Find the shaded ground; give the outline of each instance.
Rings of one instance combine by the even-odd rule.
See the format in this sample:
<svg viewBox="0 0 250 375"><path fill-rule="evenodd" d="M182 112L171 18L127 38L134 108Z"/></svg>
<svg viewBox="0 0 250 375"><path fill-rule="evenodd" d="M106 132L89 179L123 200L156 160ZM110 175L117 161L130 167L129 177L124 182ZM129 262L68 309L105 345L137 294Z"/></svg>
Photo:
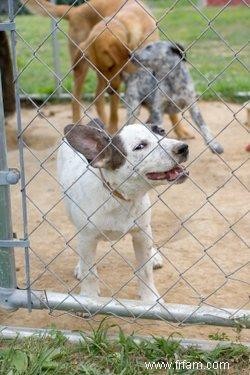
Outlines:
<svg viewBox="0 0 250 375"><path fill-rule="evenodd" d="M245 113L240 106L233 104L224 105L216 102L201 103L201 108L205 118L215 133L225 128L218 138L225 148L225 153L219 158L206 149L195 128L196 139L188 141L191 150L189 171L190 179L184 184L167 189L159 188L157 192L152 192L153 213L152 224L155 241L161 247L161 251L165 258L163 268L155 272L156 284L161 293L165 293L165 300L170 303L178 303L197 305L203 300L205 304L218 307L230 307L236 311L241 308L249 309L249 251L247 247L249 243L249 194L249 162L245 149L247 132L236 119L243 124L245 120ZM33 147L25 150L29 224L31 247L30 255L32 288L64 292L68 290L79 291L78 284L72 275L76 259L74 240L70 242L70 247L64 244L74 235L74 229L66 215L55 171L56 152L64 126L71 121L70 104L48 105L43 112L47 120L40 116L34 120L36 113L33 109L22 109L23 126L29 125L25 133L27 141ZM137 299L137 284L135 279L130 280L133 273L134 257L130 236L125 236L116 247L117 252L111 251L109 243L100 243L98 249L98 258L105 257L98 264L102 295L133 299ZM35 311L30 314L23 309L11 314L2 313L1 324L36 327L44 327L54 324L59 328L68 329L87 329L102 319L101 315L91 321L87 321L70 313L39 311ZM172 331L178 331L185 337L207 338L209 333L217 332L217 327L191 326L180 327L164 322L141 321L118 318L114 319L128 332L134 331L141 334L169 335ZM17 187L12 187L13 222L14 230L21 238L20 194ZM24 278L22 249L16 250L19 287L22 287ZM10 151L9 156L9 167L17 166L18 151ZM230 338L236 338L236 331L229 329L221 328ZM240 337L245 340L250 338L249 334L243 330ZM168 118L166 118L166 128L170 130ZM121 118L125 114L121 108ZM142 119L147 115L143 112Z"/></svg>

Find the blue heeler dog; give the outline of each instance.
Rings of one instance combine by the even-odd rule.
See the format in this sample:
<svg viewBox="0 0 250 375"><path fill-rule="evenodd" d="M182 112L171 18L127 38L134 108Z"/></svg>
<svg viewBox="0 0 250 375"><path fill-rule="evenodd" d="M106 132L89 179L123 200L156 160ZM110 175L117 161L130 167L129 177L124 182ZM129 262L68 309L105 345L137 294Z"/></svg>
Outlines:
<svg viewBox="0 0 250 375"><path fill-rule="evenodd" d="M135 73L131 74L123 73L126 89L124 101L127 108L127 123L135 123L142 104L149 110L150 116L147 123L162 125L163 121L163 117L164 113L168 114L174 126L174 130L179 138L190 138L190 134L178 119L177 114L182 111L188 109L194 122L197 126L201 135L209 146L212 152L220 154L223 152L223 147L217 142L205 122L196 103L196 94L193 82L186 64L183 46L165 41L160 41L149 44L145 47L135 52L132 56L132 62L140 67Z"/></svg>

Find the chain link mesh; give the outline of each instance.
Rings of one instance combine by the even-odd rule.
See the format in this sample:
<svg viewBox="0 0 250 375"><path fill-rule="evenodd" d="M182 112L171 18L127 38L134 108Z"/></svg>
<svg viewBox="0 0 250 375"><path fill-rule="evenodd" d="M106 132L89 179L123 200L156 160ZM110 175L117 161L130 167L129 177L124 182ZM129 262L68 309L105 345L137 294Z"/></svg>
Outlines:
<svg viewBox="0 0 250 375"><path fill-rule="evenodd" d="M212 155L208 146L202 143L199 134L188 113L188 107L181 111L181 121L191 128L196 135L196 140L188 141L191 151L187 167L190 171L189 180L178 188L172 185L152 188L150 193L151 205L134 221L134 226L140 229L140 217L152 209L153 243L164 262L163 268L153 272L161 297L168 303L194 305L193 315L200 307L232 308L236 313L249 307L249 158L244 149L247 134L249 130L244 122L244 111L247 104L231 104L214 86L218 80L223 80L227 71L235 62L246 75L249 71L245 56L249 44L243 40L240 45L232 42L224 33L219 18L229 9L230 1L223 6L208 12L205 8L200 8L195 1L188 0L184 5L178 0L172 2L151 2L151 9L145 8L145 12L151 17L151 11L156 17L155 29L160 32L161 39L176 43L175 31L168 26L168 16L176 11L176 17L184 16L183 5L187 12L195 12L195 19L204 25L202 32L193 32L193 39L186 40L185 49L192 74L195 79L204 81L195 102L211 94L214 101L199 104L205 116L210 120L215 136L225 145L225 154ZM77 231L70 223L64 209L65 198L69 196L68 189L62 193L55 169L56 157L63 135L63 128L71 119L69 104L49 103L60 90L73 99L69 82L74 65L69 66L60 73L54 70L53 64L42 57L45 51L51 50L51 38L56 30L60 43L59 62L66 40L79 48L67 32L64 19L54 19L53 27L49 29L46 17L38 20L46 30L33 44L28 34L22 32L19 13L24 5L15 13L18 60L18 79L21 93L29 104L29 108L22 108L22 130L19 135L23 140L20 146L24 151L26 174L25 192L28 207L30 250L30 277L28 287L33 294L33 290L52 291L67 293L79 304L78 294L81 281L75 279L73 275L74 264L77 259L76 238L86 225ZM91 214L85 211L75 202L82 214L107 240L98 245L96 262L88 270L97 278L101 288L101 294L127 309L123 299L138 299L136 287L140 271L135 265L131 241L125 232L117 241L112 241L95 224L93 217L102 206L114 199L119 203L124 213L129 214L123 202L110 192L109 197ZM196 48L195 57L201 45L208 46L206 37L210 32L226 50L225 66L210 74L202 70L192 57L192 51ZM42 102L36 99L23 80L32 79L33 66L37 67L58 83ZM96 117L94 107L95 103L109 88L120 97L121 105L125 104L123 95L116 91L104 75L98 71L108 84L103 91L89 102L79 101L82 113L81 121L86 122ZM70 315L78 320L99 319L90 312L83 317L71 311L59 312L48 305L49 314L56 317ZM152 323L145 323L144 316L131 318L117 317L121 322L151 327ZM109 26L126 4L126 2L105 21L105 28L114 33ZM19 279L19 288L27 288L24 274L20 266ZM98 9L94 8L92 2L88 1L84 4L103 19ZM124 108L119 107L120 125L125 123ZM144 109L141 116L135 116L139 124L144 124L146 115ZM22 61L20 56L23 49L28 57ZM17 255L18 263L23 264L21 252ZM47 8L42 6L49 18L53 19ZM67 12L80 2L74 1ZM183 18L184 38L187 27ZM241 2L247 12L248 2ZM168 136L173 136L172 130L166 130ZM181 326L185 325L185 320L176 322ZM159 84L156 88L166 95ZM92 62L88 61L91 68L96 69ZM150 35L145 35L142 45ZM115 75L120 75L124 65ZM89 306L83 305L84 312ZM140 7L144 5L134 0ZM236 137L236 147L232 137ZM201 48L200 55L206 51ZM126 47L123 41L114 35ZM12 154L10 160L16 160ZM30 30L34 35L37 30ZM96 267L100 270L97 276ZM162 305L166 310L168 305ZM164 320L160 315L158 320Z"/></svg>

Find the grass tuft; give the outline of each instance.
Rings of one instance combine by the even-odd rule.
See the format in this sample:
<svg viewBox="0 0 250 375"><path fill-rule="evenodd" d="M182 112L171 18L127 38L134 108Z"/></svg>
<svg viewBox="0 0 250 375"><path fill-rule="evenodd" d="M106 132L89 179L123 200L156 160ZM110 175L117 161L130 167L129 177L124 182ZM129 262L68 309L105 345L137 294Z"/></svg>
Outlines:
<svg viewBox="0 0 250 375"><path fill-rule="evenodd" d="M54 330L50 338L42 334L39 338L33 337L22 340L6 341L2 340L0 344L0 374L12 375L16 374L25 375L51 374L56 375L76 375L80 374L93 375L113 374L124 375L165 373L170 374L199 374L192 369L186 368L176 368L175 361L188 364L198 362L203 364L220 362L229 363L230 373L248 373L249 367L249 349L241 345L218 346L213 350L209 352L202 351L195 347L183 348L180 341L181 337L177 334L172 335L167 339L156 337L140 340L132 335L126 335L118 326L118 338L111 340L108 333L113 326L109 326L104 319L97 329L87 336L82 335L83 340L76 344L72 344L58 331ZM147 369L145 364L150 362L159 365L173 363L172 367L163 371L158 369ZM210 370L203 370L202 374L222 374L226 372L208 369Z"/></svg>

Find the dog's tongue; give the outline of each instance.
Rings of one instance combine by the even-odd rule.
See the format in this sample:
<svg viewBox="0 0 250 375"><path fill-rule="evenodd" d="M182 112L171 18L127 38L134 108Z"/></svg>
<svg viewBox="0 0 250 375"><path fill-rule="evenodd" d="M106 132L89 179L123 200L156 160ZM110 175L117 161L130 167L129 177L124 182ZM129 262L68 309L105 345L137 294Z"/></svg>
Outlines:
<svg viewBox="0 0 250 375"><path fill-rule="evenodd" d="M178 166L166 172L155 172L147 173L146 175L148 179L155 180L163 180L167 179L168 181L172 181L176 179L180 173L181 173L184 171L182 167L180 166Z"/></svg>

